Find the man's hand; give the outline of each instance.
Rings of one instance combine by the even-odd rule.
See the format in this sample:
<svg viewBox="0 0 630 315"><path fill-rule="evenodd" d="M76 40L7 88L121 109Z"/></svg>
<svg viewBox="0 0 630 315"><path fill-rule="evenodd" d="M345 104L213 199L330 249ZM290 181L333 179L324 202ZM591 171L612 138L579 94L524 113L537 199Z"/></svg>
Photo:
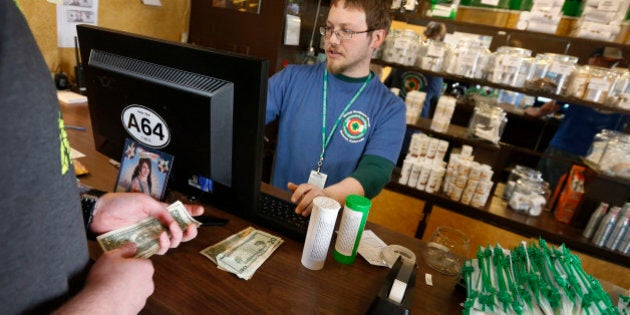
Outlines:
<svg viewBox="0 0 630 315"><path fill-rule="evenodd" d="M157 254L163 255L170 248L175 248L183 241L188 241L196 237L197 233L197 226L191 225L183 232L166 208L167 204L159 202L146 194L138 193L109 193L100 197L95 205L94 216L90 228L93 233L100 234L131 225L150 217L154 217L161 221L169 230L170 235L164 231L159 238L160 249ZM184 205L192 216L197 216L202 214L204 210L202 206L198 205Z"/></svg>
<svg viewBox="0 0 630 315"><path fill-rule="evenodd" d="M334 199L342 206L345 204L345 200L348 195L353 194L363 196L364 192L363 188L359 182L354 178L348 177L337 183L332 185L331 185L322 190L313 185L305 183L299 185L289 182L287 186L290 191L293 191L290 201L297 204L295 212L301 215L306 216L310 215L313 206L312 202L315 197L324 196Z"/></svg>
<svg viewBox="0 0 630 315"><path fill-rule="evenodd" d="M103 254L96 262L89 273L83 290L59 309L55 313L62 314L136 314L140 312L146 303L147 298L154 292L153 276L154 270L151 260L139 258L133 258L137 249L135 243L128 243Z"/></svg>
<svg viewBox="0 0 630 315"><path fill-rule="evenodd" d="M314 198L320 196L325 196L324 191L313 185L305 183L303 184L297 185L289 181L288 185L288 189L293 192L291 198L291 202L297 204L295 211L298 215L309 216L312 210L312 203Z"/></svg>

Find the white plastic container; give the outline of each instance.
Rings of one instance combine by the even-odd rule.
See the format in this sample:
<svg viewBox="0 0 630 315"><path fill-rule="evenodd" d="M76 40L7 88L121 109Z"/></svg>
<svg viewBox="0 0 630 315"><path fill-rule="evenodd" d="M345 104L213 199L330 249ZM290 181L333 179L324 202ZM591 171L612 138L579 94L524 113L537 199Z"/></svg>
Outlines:
<svg viewBox="0 0 630 315"><path fill-rule="evenodd" d="M301 259L301 263L307 268L313 270L321 270L324 266L339 210L341 207L337 201L328 197L321 196L313 199L313 208L310 219Z"/></svg>

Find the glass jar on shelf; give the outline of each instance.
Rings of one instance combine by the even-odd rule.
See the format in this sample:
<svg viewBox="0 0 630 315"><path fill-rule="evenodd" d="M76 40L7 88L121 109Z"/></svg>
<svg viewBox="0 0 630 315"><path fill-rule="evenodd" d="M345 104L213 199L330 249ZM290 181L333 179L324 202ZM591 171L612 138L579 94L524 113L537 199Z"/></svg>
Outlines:
<svg viewBox="0 0 630 315"><path fill-rule="evenodd" d="M487 63L489 51L474 40L462 40L449 50L447 58L447 66L444 70L448 73L465 77L479 79L483 79L483 70Z"/></svg>
<svg viewBox="0 0 630 315"><path fill-rule="evenodd" d="M602 156L605 151L607 146L610 141L623 134L617 131L605 129L598 133L594 136L593 141L586 156L586 160L592 163L596 166L598 166L600 162Z"/></svg>
<svg viewBox="0 0 630 315"><path fill-rule="evenodd" d="M403 30L392 30L386 39L384 52L383 53L383 60L387 62L399 64L407 66L412 66L414 65L420 44L420 35L416 32L409 29Z"/></svg>
<svg viewBox="0 0 630 315"><path fill-rule="evenodd" d="M556 94L561 94L567 87L569 78L575 70L578 57L573 56L549 53L543 53L536 56L530 69L526 82L525 87L532 90Z"/></svg>
<svg viewBox="0 0 630 315"><path fill-rule="evenodd" d="M599 67L589 67L589 73L588 80L585 87L584 93L581 98L584 100L597 103L603 103L607 98L611 87L617 75L615 72L610 69Z"/></svg>
<svg viewBox="0 0 630 315"><path fill-rule="evenodd" d="M534 216L540 215L545 207L549 193L548 186L541 178L521 178L516 181L515 189L510 198L508 203L512 209L518 212L524 212L529 215Z"/></svg>
<svg viewBox="0 0 630 315"><path fill-rule="evenodd" d="M577 98L581 99L584 94L587 85L590 77L590 66L580 66L578 65L569 78L569 84L565 92L564 91L564 96L570 97Z"/></svg>
<svg viewBox="0 0 630 315"><path fill-rule="evenodd" d="M395 48L395 42L396 38L401 36L401 30L395 29L391 29L387 36L386 36L385 40L383 44L382 57L381 59L386 62L395 63L399 58L397 52Z"/></svg>
<svg viewBox="0 0 630 315"><path fill-rule="evenodd" d="M623 134L618 134L613 139L609 140L603 153L599 163L599 169L603 172L611 176L626 178L630 178L630 155L630 136Z"/></svg>
<svg viewBox="0 0 630 315"><path fill-rule="evenodd" d="M508 46L503 46L498 48L496 52L492 56L487 69L487 80L494 83L507 85L514 87L523 87L533 60L530 56L531 56L532 51L527 49Z"/></svg>
<svg viewBox="0 0 630 315"><path fill-rule="evenodd" d="M535 169L526 166L520 165L516 165L509 174L508 179L504 187L503 195L503 199L508 200L510 199L513 192L516 186L517 181L522 178L526 178L538 180L542 180L542 176L541 172Z"/></svg>
<svg viewBox="0 0 630 315"><path fill-rule="evenodd" d="M448 44L441 41L434 40L428 39L430 40L426 40L419 51L415 64L418 67L424 70L436 72L440 72L444 70L446 57L450 48Z"/></svg>
<svg viewBox="0 0 630 315"><path fill-rule="evenodd" d="M472 137L488 141L497 144L501 138L505 125L507 122L507 116L505 111L499 107L490 105L484 102L476 104L469 122L468 131L468 135Z"/></svg>
<svg viewBox="0 0 630 315"><path fill-rule="evenodd" d="M630 109L630 71L624 68L612 69L618 73L612 84L607 98L604 104L612 107L616 107L624 109Z"/></svg>

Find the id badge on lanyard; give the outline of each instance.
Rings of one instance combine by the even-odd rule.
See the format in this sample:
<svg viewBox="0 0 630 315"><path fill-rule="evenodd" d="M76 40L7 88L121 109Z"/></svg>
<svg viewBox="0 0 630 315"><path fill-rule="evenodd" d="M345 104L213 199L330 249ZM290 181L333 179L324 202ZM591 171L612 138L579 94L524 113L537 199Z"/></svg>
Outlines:
<svg viewBox="0 0 630 315"><path fill-rule="evenodd" d="M323 164L325 151L330 141L342 118L366 87L372 76L370 73L360 88L345 107L337 119L332 129L326 138L326 124L327 102L328 70L325 68L323 82L323 100L322 105L323 109L322 113L322 149L319 161L318 160L317 170L312 170L309 177L308 183L317 187L320 189L324 189L327 178L327 174L321 172L321 168Z"/></svg>

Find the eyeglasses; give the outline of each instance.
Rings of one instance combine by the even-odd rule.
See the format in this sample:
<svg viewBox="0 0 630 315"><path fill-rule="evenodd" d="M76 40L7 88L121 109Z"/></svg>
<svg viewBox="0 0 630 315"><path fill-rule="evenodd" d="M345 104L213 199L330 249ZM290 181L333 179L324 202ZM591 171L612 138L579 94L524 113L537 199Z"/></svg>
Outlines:
<svg viewBox="0 0 630 315"><path fill-rule="evenodd" d="M334 31L332 27L326 26L322 26L318 29L320 30L320 34L325 36L327 38L329 37L334 33L340 41L343 40L347 40L352 39L353 35L358 34L365 33L373 31L374 30L369 29L365 31L356 32L354 31L344 29L340 30Z"/></svg>

